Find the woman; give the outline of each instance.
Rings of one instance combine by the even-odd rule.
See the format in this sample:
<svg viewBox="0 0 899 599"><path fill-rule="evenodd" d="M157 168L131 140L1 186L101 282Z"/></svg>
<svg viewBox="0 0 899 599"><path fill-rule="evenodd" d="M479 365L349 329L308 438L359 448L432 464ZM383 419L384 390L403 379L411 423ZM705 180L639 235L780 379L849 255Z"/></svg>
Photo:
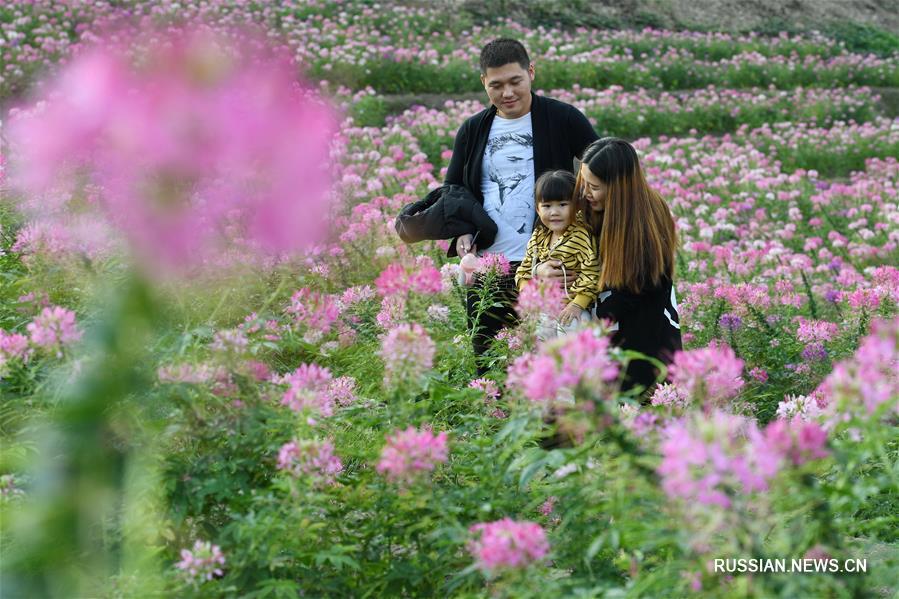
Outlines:
<svg viewBox="0 0 899 599"><path fill-rule="evenodd" d="M600 271L599 294L594 313L596 318L613 320L613 344L627 350L633 350L667 364L671 362L674 352L682 348L679 320L673 285L677 239L674 221L665 201L648 186L635 149L625 140L604 137L588 146L584 153L578 177L578 190L586 201L585 212L587 222L599 240ZM639 386L646 391L656 380L659 371L648 360L634 359L628 364L623 385L624 391ZM561 277L561 269L551 260L536 268L537 277Z"/></svg>

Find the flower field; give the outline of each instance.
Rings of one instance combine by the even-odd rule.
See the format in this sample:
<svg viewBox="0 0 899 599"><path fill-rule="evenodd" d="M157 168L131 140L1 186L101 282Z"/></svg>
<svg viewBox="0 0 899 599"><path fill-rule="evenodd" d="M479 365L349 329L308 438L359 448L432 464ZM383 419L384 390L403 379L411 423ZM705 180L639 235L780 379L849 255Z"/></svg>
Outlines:
<svg viewBox="0 0 899 599"><path fill-rule="evenodd" d="M0 571L3 597L683 597L893 597L899 570L899 120L880 99L884 88L899 88L899 50L864 55L826 36L533 28L508 20L485 24L442 4L346 2L72 2L37 0L0 6L0 135ZM633 140L652 185L670 205L680 234L676 282L684 346L647 406L619 390L620 376L634 356L611 346L602 324L544 344L535 341L536 314L556 300L551 289L530 288L520 296L521 325L499 333L486 377L477 378L458 259L446 259L447 241L403 245L393 227L398 210L442 183L458 126L485 105L465 94L481 90L476 62L481 45L500 34L521 38L536 63L535 91L581 108L599 133ZM387 94L446 94L445 104L386 114ZM757 571L717 568L718 560L762 564ZM509 265L496 260L481 266L488 282ZM762 568L785 559L787 572Z"/></svg>

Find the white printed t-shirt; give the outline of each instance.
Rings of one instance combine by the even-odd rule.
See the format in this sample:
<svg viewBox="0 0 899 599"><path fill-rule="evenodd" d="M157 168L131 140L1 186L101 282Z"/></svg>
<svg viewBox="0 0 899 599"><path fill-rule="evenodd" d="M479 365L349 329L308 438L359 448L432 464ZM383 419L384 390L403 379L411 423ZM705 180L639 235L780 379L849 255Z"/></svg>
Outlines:
<svg viewBox="0 0 899 599"><path fill-rule="evenodd" d="M494 243L484 251L493 254L502 254L510 261L520 261L524 258L527 244L532 232L535 218L534 193L534 146L531 113L515 119L505 119L497 115L493 122L484 154L481 187L484 199L484 208L497 225L498 230Z"/></svg>

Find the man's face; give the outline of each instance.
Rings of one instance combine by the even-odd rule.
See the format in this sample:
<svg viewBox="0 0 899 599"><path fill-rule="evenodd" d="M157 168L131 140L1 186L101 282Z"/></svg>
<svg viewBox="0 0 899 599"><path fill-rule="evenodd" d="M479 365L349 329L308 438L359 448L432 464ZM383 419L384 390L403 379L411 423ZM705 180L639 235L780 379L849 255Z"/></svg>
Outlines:
<svg viewBox="0 0 899 599"><path fill-rule="evenodd" d="M496 106L498 115L503 118L512 119L521 117L530 111L531 103L531 84L535 77L534 65L530 64L527 69L522 68L520 64L512 62L500 67L486 69L486 73L481 75L481 80L486 90L491 103Z"/></svg>

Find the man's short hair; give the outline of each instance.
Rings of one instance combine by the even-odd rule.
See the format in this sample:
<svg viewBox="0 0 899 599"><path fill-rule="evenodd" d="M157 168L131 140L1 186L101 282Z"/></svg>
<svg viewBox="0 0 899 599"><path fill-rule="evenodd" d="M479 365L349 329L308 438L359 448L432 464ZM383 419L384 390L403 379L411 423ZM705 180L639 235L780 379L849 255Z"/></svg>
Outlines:
<svg viewBox="0 0 899 599"><path fill-rule="evenodd" d="M482 74L486 74L486 69L501 67L510 63L517 63L524 69L528 69L530 62L528 54L522 43L514 39L508 38L498 38L485 45L481 51L479 60L480 70Z"/></svg>

